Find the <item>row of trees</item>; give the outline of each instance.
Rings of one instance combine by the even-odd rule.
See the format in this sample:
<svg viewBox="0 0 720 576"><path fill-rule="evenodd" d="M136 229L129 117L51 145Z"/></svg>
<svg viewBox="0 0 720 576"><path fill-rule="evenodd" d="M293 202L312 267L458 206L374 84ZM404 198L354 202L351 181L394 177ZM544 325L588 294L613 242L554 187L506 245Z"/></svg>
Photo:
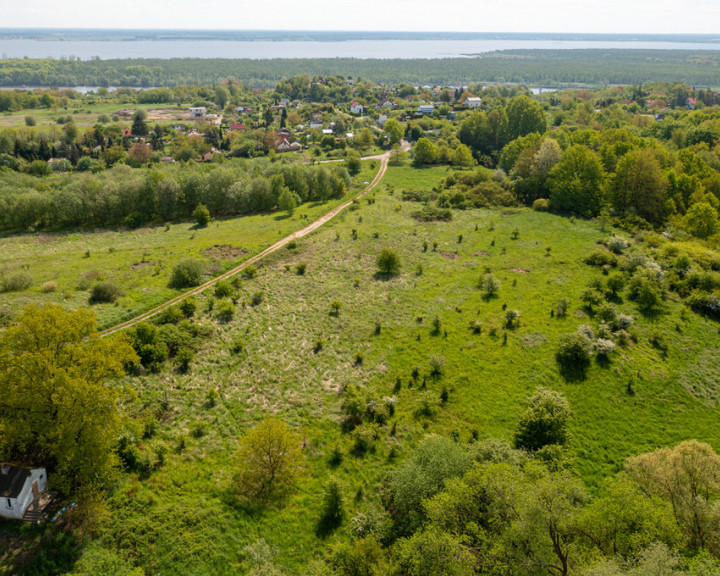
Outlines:
<svg viewBox="0 0 720 576"><path fill-rule="evenodd" d="M279 206L279 200L287 190L296 205L309 201L323 201L344 195L350 183L350 176L343 166L329 168L285 164L256 160L251 162L204 166L190 164L185 167L169 167L141 171L122 165L96 175L89 174L55 178L50 186L31 176L8 172L0 187L0 229L12 230L90 226L122 226L133 227L150 222L162 222L190 218L199 204L205 205L212 216L228 216L271 210Z"/></svg>

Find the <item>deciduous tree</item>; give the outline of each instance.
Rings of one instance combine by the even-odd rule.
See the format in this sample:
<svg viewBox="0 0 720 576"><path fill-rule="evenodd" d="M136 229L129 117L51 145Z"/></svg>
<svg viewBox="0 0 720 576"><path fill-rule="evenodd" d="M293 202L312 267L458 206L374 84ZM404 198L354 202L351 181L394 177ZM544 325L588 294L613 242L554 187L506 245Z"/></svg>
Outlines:
<svg viewBox="0 0 720 576"><path fill-rule="evenodd" d="M91 486L107 482L117 462L113 447L120 429L121 417L117 404L120 390L107 382L125 375L125 366L138 360L126 337L103 339L99 337L94 313L82 309L68 313L59 306L48 304L44 306L29 306L0 337L0 449L2 458L50 468L53 488L66 492L78 485Z"/></svg>

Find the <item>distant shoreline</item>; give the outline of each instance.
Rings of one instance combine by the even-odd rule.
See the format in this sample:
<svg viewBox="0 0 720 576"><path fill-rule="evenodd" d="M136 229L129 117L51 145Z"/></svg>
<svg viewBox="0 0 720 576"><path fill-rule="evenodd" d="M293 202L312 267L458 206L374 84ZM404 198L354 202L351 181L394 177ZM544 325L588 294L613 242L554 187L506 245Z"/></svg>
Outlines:
<svg viewBox="0 0 720 576"><path fill-rule="evenodd" d="M720 34L635 34L583 33L531 33L509 32L413 32L391 31L333 31L311 30L299 31L277 30L198 30L120 29L21 28L0 28L0 40L73 41L92 41L96 42L119 41L190 41L219 40L249 42L259 41L282 42L286 41L333 42L368 40L488 40L627 42L711 43L720 45Z"/></svg>

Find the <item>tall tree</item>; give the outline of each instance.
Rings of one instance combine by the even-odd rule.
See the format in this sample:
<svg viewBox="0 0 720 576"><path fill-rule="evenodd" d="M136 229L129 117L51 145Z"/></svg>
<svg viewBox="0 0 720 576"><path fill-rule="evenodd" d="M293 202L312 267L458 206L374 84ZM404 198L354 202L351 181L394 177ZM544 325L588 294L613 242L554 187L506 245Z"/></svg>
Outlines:
<svg viewBox="0 0 720 576"><path fill-rule="evenodd" d="M144 110L137 110L134 114L131 129L132 134L137 137L143 137L147 136L148 132L146 121L147 115Z"/></svg>
<svg viewBox="0 0 720 576"><path fill-rule="evenodd" d="M507 132L508 140L513 140L518 137L535 132L542 134L547 130L547 122L543 108L536 102L527 96L521 95L511 99L507 108Z"/></svg>
<svg viewBox="0 0 720 576"><path fill-rule="evenodd" d="M624 213L630 210L652 223L659 223L663 221L667 211L667 200L668 180L663 172L661 164L651 150L647 149L631 150L618 161L615 175L613 181L613 202L616 209Z"/></svg>
<svg viewBox="0 0 720 576"><path fill-rule="evenodd" d="M554 210L574 213L583 216L590 216L598 214L603 204L604 196L604 184L605 174L598 156L592 151L581 145L573 145L564 152L560 161L549 173L549 185L551 204Z"/></svg>
<svg viewBox="0 0 720 576"><path fill-rule="evenodd" d="M100 339L94 313L81 309L75 312L66 312L59 306L48 304L41 307L30 305L0 337L0 430L0 453L2 457L51 468L53 487L66 492L76 485L90 485L107 481L116 463L113 447L122 421L116 402L120 393L119 389L108 384L108 380L124 376L124 366L139 360L126 338Z"/></svg>

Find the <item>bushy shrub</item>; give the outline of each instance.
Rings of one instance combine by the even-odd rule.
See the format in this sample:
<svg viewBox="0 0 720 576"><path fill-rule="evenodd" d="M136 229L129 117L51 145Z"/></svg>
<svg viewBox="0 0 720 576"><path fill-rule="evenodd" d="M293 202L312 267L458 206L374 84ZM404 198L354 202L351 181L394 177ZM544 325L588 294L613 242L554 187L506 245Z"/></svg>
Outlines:
<svg viewBox="0 0 720 576"><path fill-rule="evenodd" d="M41 289L42 292L45 293L55 292L57 290L58 286L56 282L53 281L49 281L42 284Z"/></svg>
<svg viewBox="0 0 720 576"><path fill-rule="evenodd" d="M615 345L613 341L608 339L598 338L594 343L594 349L596 354L601 357L606 358L615 351Z"/></svg>
<svg viewBox="0 0 720 576"><path fill-rule="evenodd" d="M694 311L712 318L720 319L720 294L715 293L711 294L702 292L693 292L686 300L687 305Z"/></svg>
<svg viewBox="0 0 720 576"><path fill-rule="evenodd" d="M33 283L32 277L25 273L16 273L2 280L2 292L14 292L23 291L29 288Z"/></svg>
<svg viewBox="0 0 720 576"><path fill-rule="evenodd" d="M210 213L207 207L202 204L198 204L198 205L193 212L193 217L199 227L207 226L210 220Z"/></svg>
<svg viewBox="0 0 720 576"><path fill-rule="evenodd" d="M305 275L307 264L305 263L299 263L296 267L296 271L297 275Z"/></svg>
<svg viewBox="0 0 720 576"><path fill-rule="evenodd" d="M233 319L235 312L235 306L231 301L227 300L223 300L216 307L218 319L224 322L229 322Z"/></svg>
<svg viewBox="0 0 720 576"><path fill-rule="evenodd" d="M534 201L532 206L533 210L538 211L544 212L550 210L550 200L543 198L539 198Z"/></svg>
<svg viewBox="0 0 720 576"><path fill-rule="evenodd" d="M162 312L158 317L158 322L161 324L176 324L183 320L185 317L181 310L178 306L171 306Z"/></svg>
<svg viewBox="0 0 720 576"><path fill-rule="evenodd" d="M624 238L616 236L611 236L606 243L609 250L616 254L620 254L627 248L629 244Z"/></svg>
<svg viewBox="0 0 720 576"><path fill-rule="evenodd" d="M333 478L327 485L324 492L320 518L318 522L317 529L318 535L322 537L326 536L338 528L341 524L345 515L343 491L340 483Z"/></svg>
<svg viewBox="0 0 720 576"><path fill-rule="evenodd" d="M156 368L167 358L168 354L167 344L163 340L159 328L151 324L145 322L141 322L128 331L131 343L140 360L143 365L152 369Z"/></svg>
<svg viewBox="0 0 720 576"><path fill-rule="evenodd" d="M186 318L191 318L194 314L197 308L197 301L195 297L189 296L182 301L179 305L179 309Z"/></svg>
<svg viewBox="0 0 720 576"><path fill-rule="evenodd" d="M601 267L609 266L610 267L616 267L618 263L617 257L612 253L605 250L597 250L588 255L584 260L585 263L592 266Z"/></svg>
<svg viewBox="0 0 720 576"><path fill-rule="evenodd" d="M215 285L214 292L215 297L220 299L230 297L233 293L233 288L230 282L226 280L221 280Z"/></svg>
<svg viewBox="0 0 720 576"><path fill-rule="evenodd" d="M105 303L114 302L124 294L122 290L116 283L109 281L104 281L96 284L91 288L90 301L94 303Z"/></svg>
<svg viewBox="0 0 720 576"><path fill-rule="evenodd" d="M179 289L196 286L200 284L202 280L204 272L204 266L202 262L194 259L187 259L178 263L173 270L170 283L171 287Z"/></svg>
<svg viewBox="0 0 720 576"><path fill-rule="evenodd" d="M628 287L630 299L636 301L639 306L642 310L650 311L659 307L663 298L663 290L657 274L653 271L647 268L643 268L637 270L630 280Z"/></svg>
<svg viewBox="0 0 720 576"><path fill-rule="evenodd" d="M556 355L556 359L562 370L572 373L578 373L583 374L590 362L590 358L592 353L592 342L586 334L579 332L564 336L561 340Z"/></svg>
<svg viewBox="0 0 720 576"><path fill-rule="evenodd" d="M377 269L379 274L385 276L393 276L398 274L400 270L400 260L396 252L388 248L384 248L379 253L376 260Z"/></svg>
<svg viewBox="0 0 720 576"><path fill-rule="evenodd" d="M442 209L430 204L428 204L419 211L413 213L412 216L416 219L423 222L442 221L452 221L452 211L449 209Z"/></svg>
<svg viewBox="0 0 720 576"><path fill-rule="evenodd" d="M569 403L561 393L541 387L540 386L528 400L526 409L519 418L518 429L515 435L515 444L517 448L532 451L536 451L548 445L565 445L569 440L569 432L566 427L571 413Z"/></svg>
<svg viewBox="0 0 720 576"><path fill-rule="evenodd" d="M181 348L177 353L176 357L178 364L178 368L181 372L185 373L189 371L190 365L194 357L193 351L188 348Z"/></svg>
<svg viewBox="0 0 720 576"><path fill-rule="evenodd" d="M487 274L480 280L479 285L480 289L482 290L486 298L490 298L496 296L500 289L501 285L500 281L492 274Z"/></svg>

